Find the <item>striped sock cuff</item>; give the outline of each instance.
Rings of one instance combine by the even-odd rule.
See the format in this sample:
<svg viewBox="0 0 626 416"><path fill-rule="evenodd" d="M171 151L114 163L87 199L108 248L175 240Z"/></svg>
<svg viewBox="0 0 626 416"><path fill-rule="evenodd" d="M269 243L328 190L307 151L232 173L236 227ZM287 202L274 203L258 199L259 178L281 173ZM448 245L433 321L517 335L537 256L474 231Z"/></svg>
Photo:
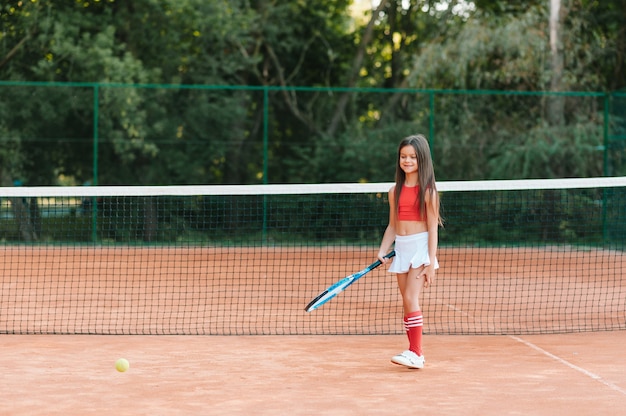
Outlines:
<svg viewBox="0 0 626 416"><path fill-rule="evenodd" d="M410 315L406 316L404 321L405 323L405 327L408 331L409 328L416 327L422 327L423 325L423 316L421 313L418 315Z"/></svg>

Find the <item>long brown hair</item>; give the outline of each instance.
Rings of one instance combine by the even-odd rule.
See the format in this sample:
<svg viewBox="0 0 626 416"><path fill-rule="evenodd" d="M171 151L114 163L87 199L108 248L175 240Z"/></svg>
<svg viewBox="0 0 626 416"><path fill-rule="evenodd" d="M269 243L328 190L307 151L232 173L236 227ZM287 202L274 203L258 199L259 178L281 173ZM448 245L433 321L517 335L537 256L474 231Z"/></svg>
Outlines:
<svg viewBox="0 0 626 416"><path fill-rule="evenodd" d="M425 136L419 134L406 137L402 140L398 147L395 180L395 202L396 209L398 209L401 190L407 176L400 166L400 152L402 148L409 145L413 147L417 155L418 171L418 179L419 191L417 204L419 208L420 217L424 219L425 207L425 198L426 192L437 192L433 163L429 144Z"/></svg>

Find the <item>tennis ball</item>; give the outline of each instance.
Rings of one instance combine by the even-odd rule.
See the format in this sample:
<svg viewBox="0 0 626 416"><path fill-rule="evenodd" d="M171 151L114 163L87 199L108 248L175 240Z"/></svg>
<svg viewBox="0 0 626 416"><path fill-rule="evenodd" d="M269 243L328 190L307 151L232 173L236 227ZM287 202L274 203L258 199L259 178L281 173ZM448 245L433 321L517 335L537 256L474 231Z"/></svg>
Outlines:
<svg viewBox="0 0 626 416"><path fill-rule="evenodd" d="M128 370L130 365L128 360L124 359L125 358L121 358L117 360L115 364L115 368L120 372L124 372Z"/></svg>

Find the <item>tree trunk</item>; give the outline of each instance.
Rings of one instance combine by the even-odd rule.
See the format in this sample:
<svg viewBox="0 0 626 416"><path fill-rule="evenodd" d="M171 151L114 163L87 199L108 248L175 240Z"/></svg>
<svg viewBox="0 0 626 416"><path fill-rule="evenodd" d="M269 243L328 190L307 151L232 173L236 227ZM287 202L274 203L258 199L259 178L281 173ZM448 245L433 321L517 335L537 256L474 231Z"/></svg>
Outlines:
<svg viewBox="0 0 626 416"><path fill-rule="evenodd" d="M356 53L348 79L347 86L352 88L355 85L365 56L366 49L372 39L374 27L380 13L388 6L389 0L381 0L376 10L372 11L372 16L366 28ZM349 100L353 93L349 92L345 92L339 99L334 112L334 115L328 126L326 133L329 137L333 137L338 129L340 122L344 118L345 109Z"/></svg>
<svg viewBox="0 0 626 416"><path fill-rule="evenodd" d="M144 216L143 239L146 242L150 242L155 241L157 237L158 227L158 216L157 197L143 197L143 212Z"/></svg>
<svg viewBox="0 0 626 416"><path fill-rule="evenodd" d="M550 0L550 19L549 24L550 54L551 76L550 91L557 92L563 90L562 82L563 74L563 47L561 27L561 23L567 15L566 9L561 2L566 0ZM564 124L564 96L555 96L548 97L547 108L547 117L550 125L560 126Z"/></svg>
<svg viewBox="0 0 626 416"><path fill-rule="evenodd" d="M27 242L36 241L37 237L29 216L28 204L24 198L14 197L9 199L12 206L13 215L17 225L19 234L22 240Z"/></svg>
<svg viewBox="0 0 626 416"><path fill-rule="evenodd" d="M38 240L37 233L35 230L35 226L31 220L28 202L26 198L13 197L8 198L11 204L14 218L18 228L18 232L21 240L29 242ZM13 184L8 173L4 168L0 173L0 184L3 186L12 186ZM35 204L35 206L31 208L37 212L38 208L36 205L36 199L34 197L30 204Z"/></svg>

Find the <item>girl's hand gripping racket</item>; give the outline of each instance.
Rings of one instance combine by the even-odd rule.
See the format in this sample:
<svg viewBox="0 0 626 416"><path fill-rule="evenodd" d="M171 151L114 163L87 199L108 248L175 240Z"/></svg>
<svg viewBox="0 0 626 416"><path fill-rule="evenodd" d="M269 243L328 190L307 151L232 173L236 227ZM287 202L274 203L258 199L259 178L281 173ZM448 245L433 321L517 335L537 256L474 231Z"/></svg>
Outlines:
<svg viewBox="0 0 626 416"><path fill-rule="evenodd" d="M342 279L330 286L316 297L306 306L305 311L310 312L320 307L343 291L360 278L362 277L382 264L380 260L376 261L364 269L358 272L348 276ZM395 251L392 251L383 258L391 258L395 256Z"/></svg>

